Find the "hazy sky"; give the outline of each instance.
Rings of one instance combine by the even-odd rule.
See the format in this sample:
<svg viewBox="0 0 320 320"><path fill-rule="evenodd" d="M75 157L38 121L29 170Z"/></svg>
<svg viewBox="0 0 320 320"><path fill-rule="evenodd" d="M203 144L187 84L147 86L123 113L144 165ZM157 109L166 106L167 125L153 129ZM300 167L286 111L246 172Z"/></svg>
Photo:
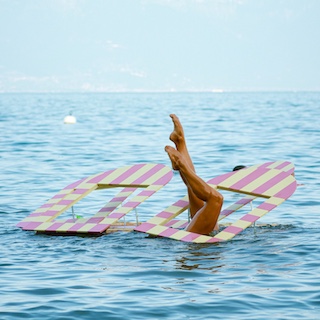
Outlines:
<svg viewBox="0 0 320 320"><path fill-rule="evenodd" d="M0 0L0 92L15 91L165 91L208 91L216 89L231 90L320 90L320 0Z"/></svg>

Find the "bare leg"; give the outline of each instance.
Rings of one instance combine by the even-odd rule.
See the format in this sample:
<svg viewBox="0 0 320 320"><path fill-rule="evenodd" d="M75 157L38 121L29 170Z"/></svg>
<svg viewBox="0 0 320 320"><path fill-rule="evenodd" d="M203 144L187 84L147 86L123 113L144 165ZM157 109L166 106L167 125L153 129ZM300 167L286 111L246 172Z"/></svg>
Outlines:
<svg viewBox="0 0 320 320"><path fill-rule="evenodd" d="M186 229L188 231L203 234L209 234L214 228L217 222L223 202L223 197L218 191L212 188L205 182L189 167L188 162L179 151L170 146L166 146L165 149L172 163L172 167L176 170L178 170L189 188L194 194L194 195L205 203L196 213Z"/></svg>
<svg viewBox="0 0 320 320"><path fill-rule="evenodd" d="M170 140L175 144L176 148L184 158L189 168L195 173L195 169L192 160L188 151L184 134L183 128L177 116L173 114L169 115L172 119L174 125L174 129L170 136ZM198 211L204 206L204 201L197 197L193 191L189 186L184 176L180 173L181 177L187 186L189 201L190 215L192 219ZM174 168L174 163L172 169L179 170Z"/></svg>

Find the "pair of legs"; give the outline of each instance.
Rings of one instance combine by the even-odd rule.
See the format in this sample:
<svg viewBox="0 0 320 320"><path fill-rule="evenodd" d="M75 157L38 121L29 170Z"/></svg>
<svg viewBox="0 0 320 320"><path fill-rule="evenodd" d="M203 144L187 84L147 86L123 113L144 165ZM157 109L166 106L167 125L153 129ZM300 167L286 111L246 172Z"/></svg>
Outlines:
<svg viewBox="0 0 320 320"><path fill-rule="evenodd" d="M170 140L174 142L176 149L170 146L166 146L165 149L172 163L172 168L179 171L182 179L187 187L189 200L190 214L192 219L186 229L188 231L203 234L208 234L217 228L217 222L223 202L223 196L216 190L211 187L196 174L195 169L187 148L183 128L177 116L173 114L169 115L172 119L174 125L174 129L170 136Z"/></svg>

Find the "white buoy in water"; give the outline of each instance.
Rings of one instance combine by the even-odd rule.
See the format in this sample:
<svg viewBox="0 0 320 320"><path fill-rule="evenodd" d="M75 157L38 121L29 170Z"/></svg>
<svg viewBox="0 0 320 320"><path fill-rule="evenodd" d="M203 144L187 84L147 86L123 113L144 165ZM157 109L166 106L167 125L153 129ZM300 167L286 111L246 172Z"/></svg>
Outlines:
<svg viewBox="0 0 320 320"><path fill-rule="evenodd" d="M74 124L76 123L76 119L72 114L72 112L70 112L70 114L64 118L64 123L67 124Z"/></svg>

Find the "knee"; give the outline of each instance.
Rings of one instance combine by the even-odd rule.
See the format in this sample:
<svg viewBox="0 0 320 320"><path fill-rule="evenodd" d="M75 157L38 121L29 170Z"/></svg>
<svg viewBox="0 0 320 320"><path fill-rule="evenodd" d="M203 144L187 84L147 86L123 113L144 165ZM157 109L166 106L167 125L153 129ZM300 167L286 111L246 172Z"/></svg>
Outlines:
<svg viewBox="0 0 320 320"><path fill-rule="evenodd" d="M224 199L223 195L221 193L217 192L218 193L217 198L217 200L221 206L222 206Z"/></svg>
<svg viewBox="0 0 320 320"><path fill-rule="evenodd" d="M214 201L217 204L221 206L222 206L224 199L222 194L216 190L212 188L211 191L210 196L210 200L211 198L213 202Z"/></svg>

